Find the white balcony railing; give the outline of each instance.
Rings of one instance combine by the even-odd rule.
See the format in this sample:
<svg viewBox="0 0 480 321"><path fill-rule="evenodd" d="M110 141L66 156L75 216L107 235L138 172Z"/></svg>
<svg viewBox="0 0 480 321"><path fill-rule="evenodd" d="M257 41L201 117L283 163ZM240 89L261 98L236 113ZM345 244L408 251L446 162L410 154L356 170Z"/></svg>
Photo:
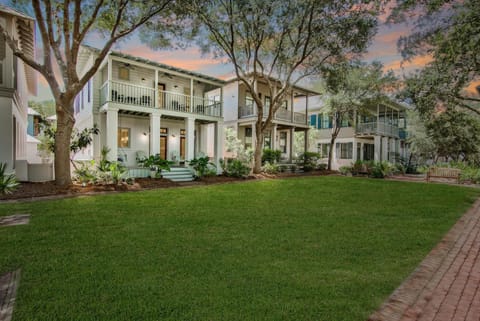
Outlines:
<svg viewBox="0 0 480 321"><path fill-rule="evenodd" d="M356 133L358 134L369 135L381 135L386 136L399 137L399 128L396 126L391 125L386 123L378 122L370 122L368 123L361 123L357 124L356 129Z"/></svg>
<svg viewBox="0 0 480 321"><path fill-rule="evenodd" d="M252 106L239 106L239 118L257 117L256 109ZM278 110L275 115L274 119L288 122L292 122L292 114L291 110L287 110L282 108ZM293 121L294 123L306 125L307 118L305 114L297 112L293 112ZM268 109L264 108L263 118L266 119L268 115Z"/></svg>
<svg viewBox="0 0 480 321"><path fill-rule="evenodd" d="M141 86L134 85L113 81L106 81L100 89L100 106L107 102L111 102L136 106L151 108L157 108L172 111L197 114L216 117L222 117L222 103L201 97L192 96L166 91L158 90L157 99L155 102L155 89Z"/></svg>

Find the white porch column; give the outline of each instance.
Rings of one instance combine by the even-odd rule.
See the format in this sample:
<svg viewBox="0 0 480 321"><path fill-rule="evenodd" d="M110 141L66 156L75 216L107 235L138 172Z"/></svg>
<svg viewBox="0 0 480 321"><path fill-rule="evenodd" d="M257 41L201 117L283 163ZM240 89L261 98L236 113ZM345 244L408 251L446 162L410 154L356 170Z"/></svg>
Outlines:
<svg viewBox="0 0 480 321"><path fill-rule="evenodd" d="M193 112L194 108L193 104L194 104L193 98L194 94L194 90L193 85L194 87L194 82L193 78L190 78L190 112Z"/></svg>
<svg viewBox="0 0 480 321"><path fill-rule="evenodd" d="M154 92L154 102L153 106L156 108L157 108L161 107L158 105L158 94L159 96L158 89L158 81L159 83L158 74L158 70L155 70L155 75Z"/></svg>
<svg viewBox="0 0 480 321"><path fill-rule="evenodd" d="M277 148L277 124L274 124L271 133L271 148L272 150L276 150Z"/></svg>
<svg viewBox="0 0 480 321"><path fill-rule="evenodd" d="M308 152L309 143L309 139L308 135L309 129L306 129L304 132L304 152Z"/></svg>
<svg viewBox="0 0 480 321"><path fill-rule="evenodd" d="M118 133L118 109L116 108L108 107L106 114L106 146L110 149L110 153L108 155L108 160L113 161L117 161L118 155L118 137L117 139Z"/></svg>
<svg viewBox="0 0 480 321"><path fill-rule="evenodd" d="M389 146L389 138L387 137L383 137L382 140L382 161L388 161Z"/></svg>
<svg viewBox="0 0 480 321"><path fill-rule="evenodd" d="M294 139L295 127L292 127L290 130L290 136L289 153L289 162L292 162L293 158L293 151Z"/></svg>
<svg viewBox="0 0 480 321"><path fill-rule="evenodd" d="M107 76L108 84L107 88L108 88L107 96L106 97L107 101L112 101L112 93L111 82L113 78L112 77L112 63L113 65L112 59L110 54L108 54L107 61Z"/></svg>
<svg viewBox="0 0 480 321"><path fill-rule="evenodd" d="M215 159L214 161L217 167L217 174L221 174L222 173L222 169L220 163L220 159L224 158L223 157L224 134L223 130L224 128L223 122L215 122L215 127L214 131L215 139L214 138L215 144Z"/></svg>
<svg viewBox="0 0 480 321"><path fill-rule="evenodd" d="M150 140L149 138L150 146L150 155L155 155L160 153L160 135L161 119L161 115L159 114L154 113L150 114Z"/></svg>
<svg viewBox="0 0 480 321"><path fill-rule="evenodd" d="M382 137L377 135L375 136L374 137L374 161L378 162L381 161L381 152L382 146L381 148L382 142Z"/></svg>
<svg viewBox="0 0 480 321"><path fill-rule="evenodd" d="M187 161L191 160L195 157L194 153L195 127L195 118L191 117L189 117L185 119L186 136L186 159Z"/></svg>
<svg viewBox="0 0 480 321"><path fill-rule="evenodd" d="M357 155L359 156L357 152L357 143L355 139L353 139L352 144L352 160L353 162L357 161Z"/></svg>

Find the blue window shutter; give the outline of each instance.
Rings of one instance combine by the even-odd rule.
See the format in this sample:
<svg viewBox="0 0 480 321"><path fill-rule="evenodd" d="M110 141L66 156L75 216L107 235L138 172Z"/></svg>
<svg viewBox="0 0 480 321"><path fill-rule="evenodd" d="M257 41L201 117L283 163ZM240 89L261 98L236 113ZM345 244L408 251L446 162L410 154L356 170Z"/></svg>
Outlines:
<svg viewBox="0 0 480 321"><path fill-rule="evenodd" d="M317 116L316 114L312 114L310 117L310 126L316 127L317 123Z"/></svg>
<svg viewBox="0 0 480 321"><path fill-rule="evenodd" d="M329 125L328 123L329 128L332 128L333 126L333 117L331 116L328 117Z"/></svg>
<svg viewBox="0 0 480 321"><path fill-rule="evenodd" d="M321 129L323 124L323 114L318 114L318 120L317 129Z"/></svg>

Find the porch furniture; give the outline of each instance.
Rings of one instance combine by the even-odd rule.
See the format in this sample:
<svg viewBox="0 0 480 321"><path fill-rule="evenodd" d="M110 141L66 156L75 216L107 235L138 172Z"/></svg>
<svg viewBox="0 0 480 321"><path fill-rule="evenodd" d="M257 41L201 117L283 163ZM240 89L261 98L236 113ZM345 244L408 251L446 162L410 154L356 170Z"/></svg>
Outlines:
<svg viewBox="0 0 480 321"><path fill-rule="evenodd" d="M461 183L460 182L461 169L451 168L437 167L433 167L428 170L426 178L426 181L429 182L431 178L439 178L452 179L456 179L457 183Z"/></svg>

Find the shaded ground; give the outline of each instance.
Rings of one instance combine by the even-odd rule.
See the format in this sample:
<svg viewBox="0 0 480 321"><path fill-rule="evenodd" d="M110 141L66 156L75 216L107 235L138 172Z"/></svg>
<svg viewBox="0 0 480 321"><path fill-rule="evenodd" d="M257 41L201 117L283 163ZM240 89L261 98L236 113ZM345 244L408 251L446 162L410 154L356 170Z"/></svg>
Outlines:
<svg viewBox="0 0 480 321"><path fill-rule="evenodd" d="M82 186L77 184L67 187L58 187L53 181L49 182L40 183L22 182L19 186L12 194L4 195L0 195L0 200L32 199L33 198L53 196L60 196L89 195L99 193L118 191L136 191L163 188L169 188L183 186L190 186L205 185L234 182L241 182L247 180L262 178L277 178L307 176L318 176L329 175L336 172L320 171L314 171L305 173L280 173L272 175L265 174L253 176L246 178L240 178L221 176L206 177L190 182L184 182L178 183L165 179L139 178L135 179L135 184L129 185L124 183L117 185L94 185Z"/></svg>

